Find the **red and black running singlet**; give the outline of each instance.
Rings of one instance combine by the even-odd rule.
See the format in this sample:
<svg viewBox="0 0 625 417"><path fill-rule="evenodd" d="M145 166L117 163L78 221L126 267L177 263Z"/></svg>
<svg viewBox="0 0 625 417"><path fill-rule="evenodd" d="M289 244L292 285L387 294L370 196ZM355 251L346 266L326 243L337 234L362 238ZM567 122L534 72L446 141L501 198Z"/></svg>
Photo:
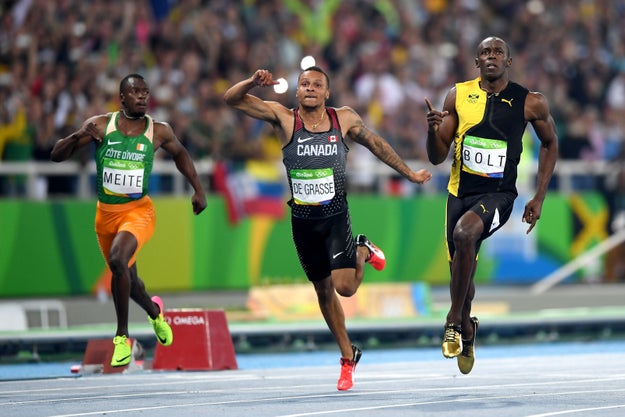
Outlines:
<svg viewBox="0 0 625 417"><path fill-rule="evenodd" d="M334 215L347 210L346 187L346 166L349 149L343 139L337 115L336 109L330 107L326 109L331 122L331 130L324 132L309 132L305 127L298 113L298 109L294 109L294 132L289 143L282 148L283 162L285 166L292 197L289 202L293 216L303 218L322 218Z"/></svg>

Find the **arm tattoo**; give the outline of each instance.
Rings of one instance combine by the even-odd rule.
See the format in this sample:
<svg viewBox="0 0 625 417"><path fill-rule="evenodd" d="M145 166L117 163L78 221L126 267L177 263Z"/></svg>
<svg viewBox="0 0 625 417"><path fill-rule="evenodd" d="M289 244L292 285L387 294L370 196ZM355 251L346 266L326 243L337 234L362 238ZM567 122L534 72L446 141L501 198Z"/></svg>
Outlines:
<svg viewBox="0 0 625 417"><path fill-rule="evenodd" d="M407 176L409 171L407 166L388 142L381 137L365 127L364 125L359 125L354 133L354 140L366 147L377 157L383 162L401 174Z"/></svg>

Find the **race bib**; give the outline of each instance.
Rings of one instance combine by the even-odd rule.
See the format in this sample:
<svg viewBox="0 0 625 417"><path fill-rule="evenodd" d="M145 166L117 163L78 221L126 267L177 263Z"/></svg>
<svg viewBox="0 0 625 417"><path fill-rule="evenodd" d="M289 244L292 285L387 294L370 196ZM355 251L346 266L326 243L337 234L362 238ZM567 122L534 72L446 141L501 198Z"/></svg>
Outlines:
<svg viewBox="0 0 625 417"><path fill-rule="evenodd" d="M507 148L507 142L499 140L482 138L471 136L466 136L463 141L462 146L462 151L463 171L476 175L493 178L502 178L506 162Z"/></svg>
<svg viewBox="0 0 625 417"><path fill-rule="evenodd" d="M329 203L335 195L335 187L333 169L327 168L325 169L302 169L304 170L294 169L289 172L291 180L294 203L302 205L321 205Z"/></svg>
<svg viewBox="0 0 625 417"><path fill-rule="evenodd" d="M103 174L102 182L104 190L107 194L132 196L132 194L142 196L144 175L144 162L118 160L105 158L103 162Z"/></svg>

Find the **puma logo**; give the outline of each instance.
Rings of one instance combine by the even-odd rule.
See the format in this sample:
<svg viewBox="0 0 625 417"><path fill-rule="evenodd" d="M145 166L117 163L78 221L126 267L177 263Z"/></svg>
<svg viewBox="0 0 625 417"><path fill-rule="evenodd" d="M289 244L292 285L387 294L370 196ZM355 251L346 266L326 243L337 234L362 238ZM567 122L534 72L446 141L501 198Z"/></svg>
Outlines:
<svg viewBox="0 0 625 417"><path fill-rule="evenodd" d="M513 98L509 100L502 98L501 97L501 101L507 104L511 107L512 107L512 104Z"/></svg>
<svg viewBox="0 0 625 417"><path fill-rule="evenodd" d="M496 209L494 214L492 222L490 227L489 232L494 230L498 228L500 225L500 218L498 209Z"/></svg>

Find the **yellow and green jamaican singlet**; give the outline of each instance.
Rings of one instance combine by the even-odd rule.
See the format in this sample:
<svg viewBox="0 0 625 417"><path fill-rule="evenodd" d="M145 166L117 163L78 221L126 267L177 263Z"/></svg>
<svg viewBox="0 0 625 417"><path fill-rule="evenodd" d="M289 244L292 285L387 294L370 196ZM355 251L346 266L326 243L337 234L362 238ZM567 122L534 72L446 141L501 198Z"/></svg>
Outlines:
<svg viewBox="0 0 625 417"><path fill-rule="evenodd" d="M117 123L120 112L113 112L109 118L101 145L97 148L95 157L97 170L97 191L99 201L109 204L121 204L136 200L147 194L149 177L153 168L154 154L153 138L154 134L154 123L151 117L146 115L146 127L143 133L137 136L125 136L118 130Z"/></svg>
<svg viewBox="0 0 625 417"><path fill-rule="evenodd" d="M497 94L489 94L480 88L479 78L456 84L456 100L455 105L459 121L455 137L455 152L447 190L453 195L460 198L470 195L497 192L509 192L517 195L516 185L517 169L522 151L522 138L527 124L524 117L525 100L529 91L517 83L509 82L506 88Z"/></svg>

